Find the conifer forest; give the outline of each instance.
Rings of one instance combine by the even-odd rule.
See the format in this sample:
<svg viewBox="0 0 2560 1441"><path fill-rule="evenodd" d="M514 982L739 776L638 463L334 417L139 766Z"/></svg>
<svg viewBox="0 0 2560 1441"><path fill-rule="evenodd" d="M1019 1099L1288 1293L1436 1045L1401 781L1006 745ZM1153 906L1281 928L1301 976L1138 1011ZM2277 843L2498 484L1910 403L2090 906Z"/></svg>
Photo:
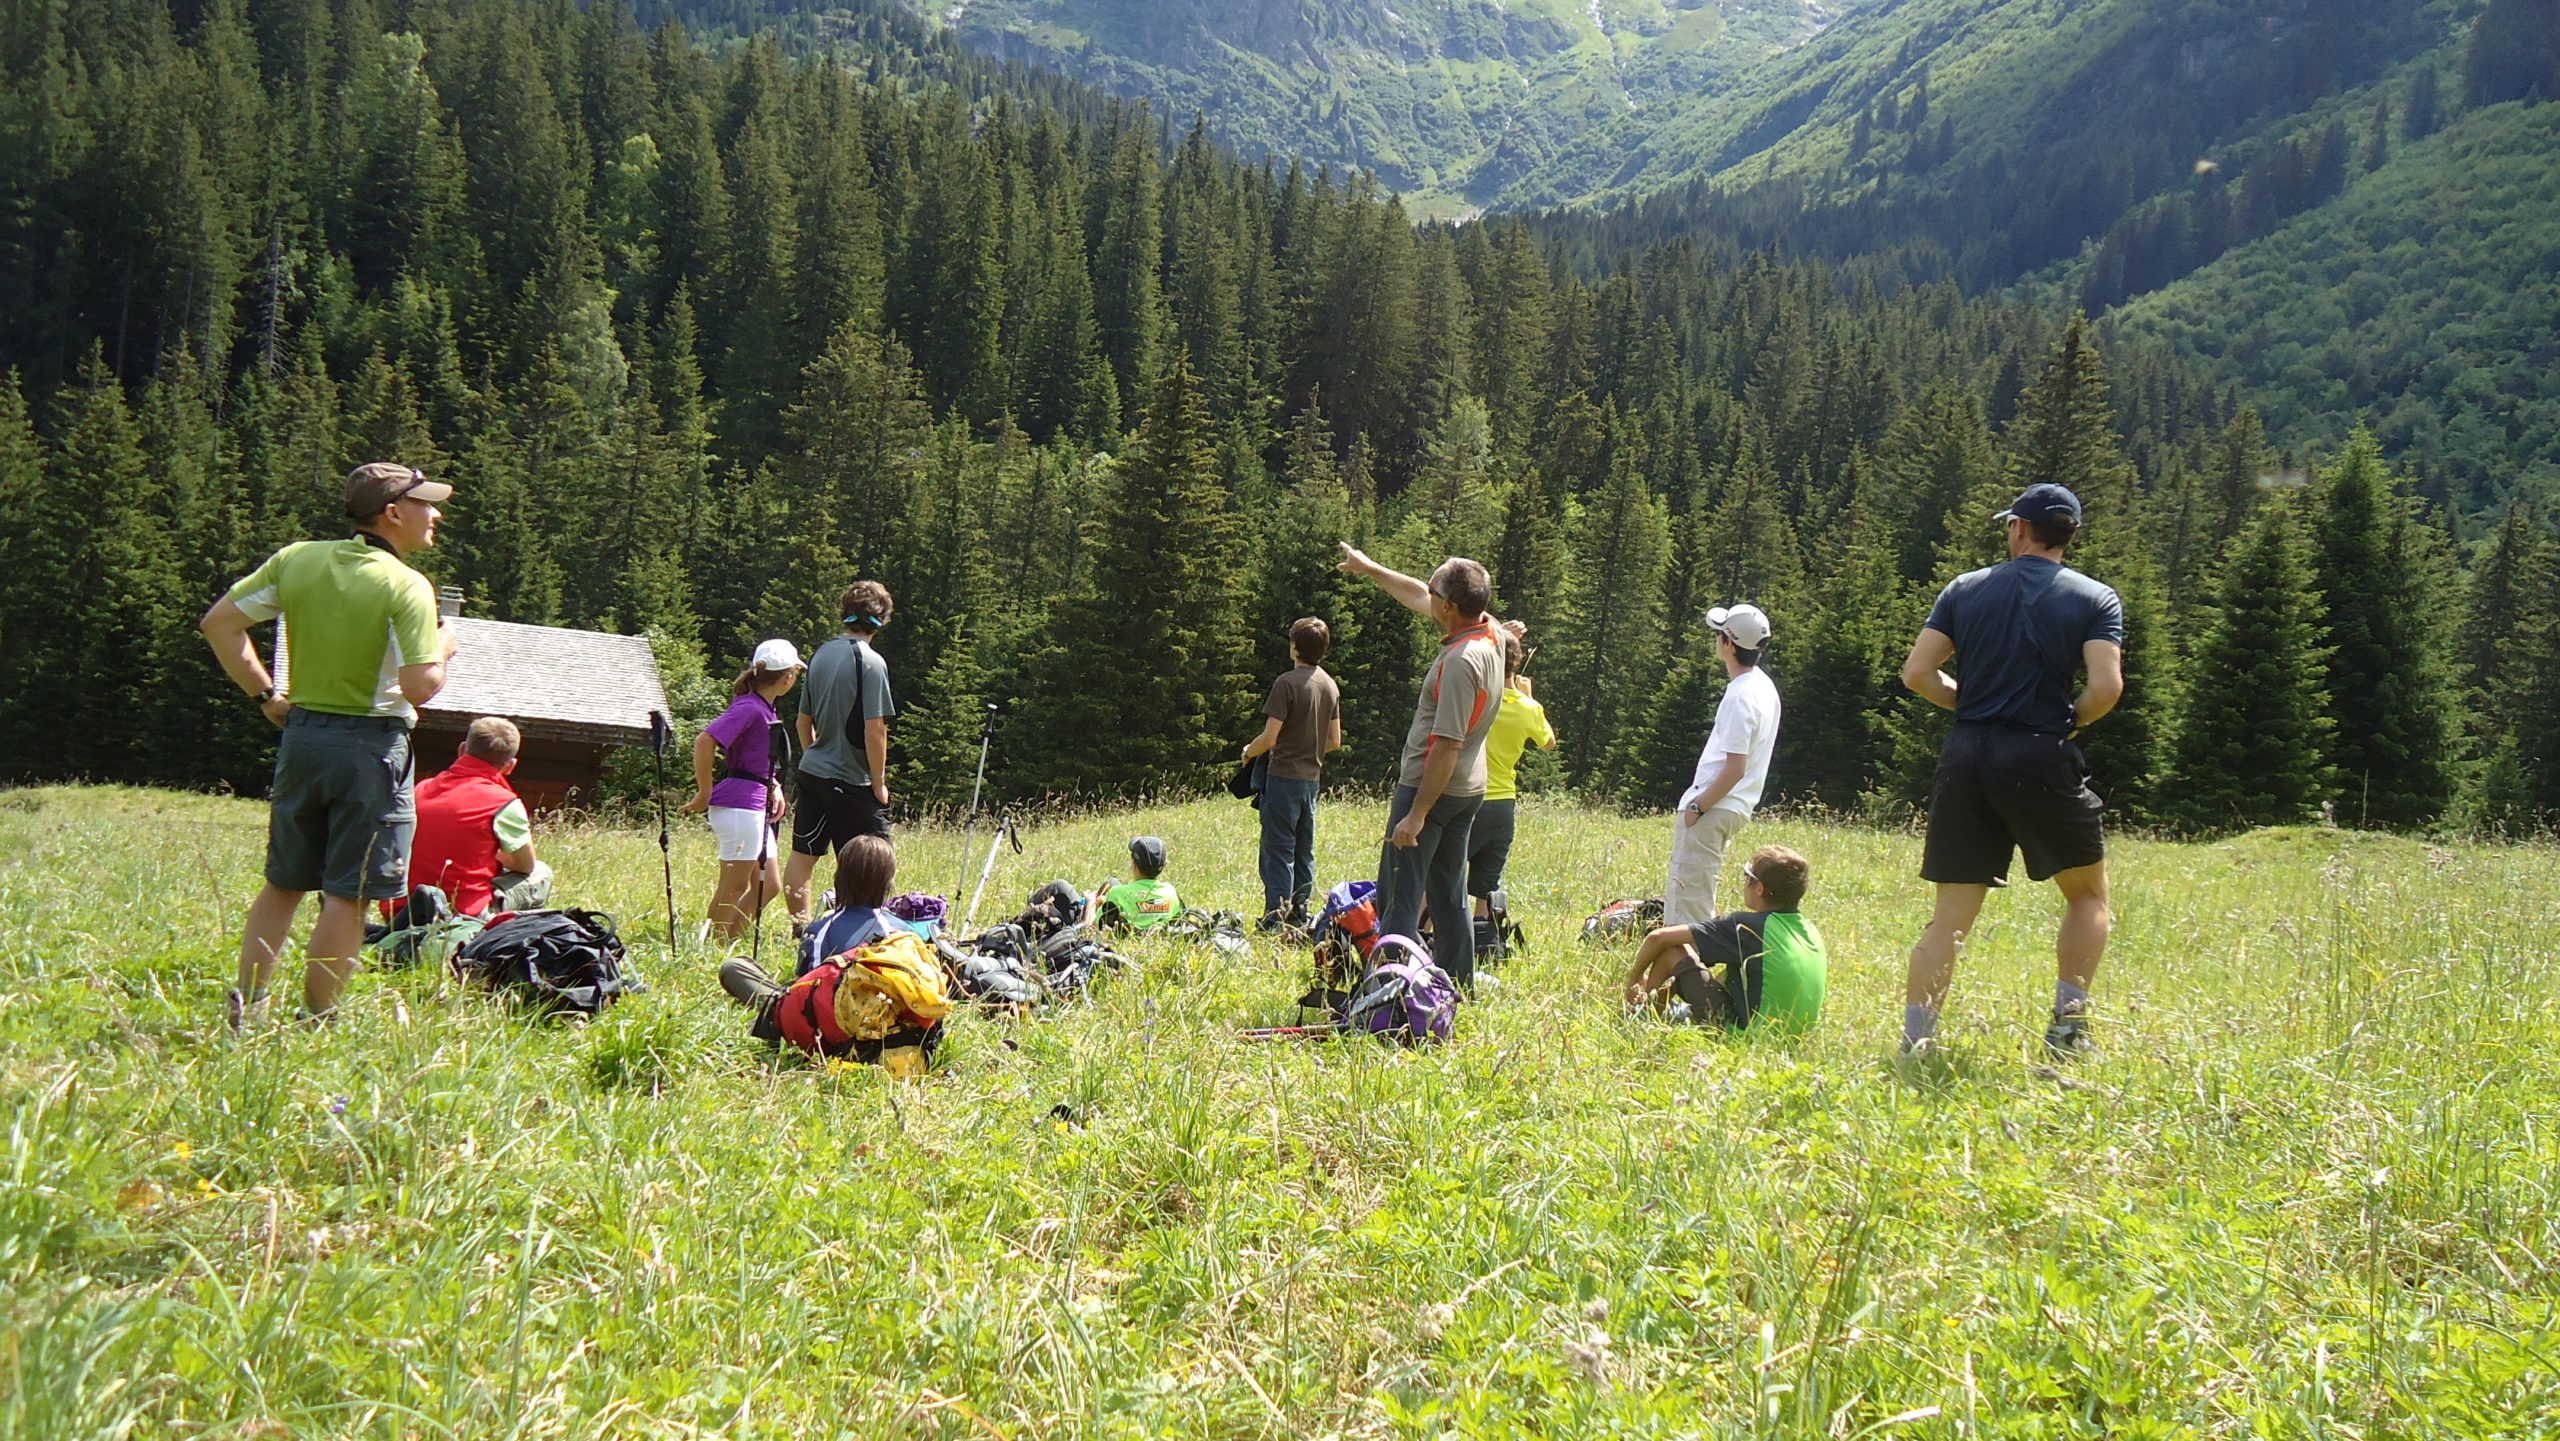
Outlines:
<svg viewBox="0 0 2560 1441"><path fill-rule="evenodd" d="M1193 119L969 57L897 16L794 36L711 28L601 0L0 0L0 775L261 789L273 733L222 681L193 627L220 589L287 540L339 534L338 477L372 458L414 464L457 488L427 570L484 617L651 634L690 719L710 713L757 638L825 639L844 583L877 577L899 600L881 644L898 680L892 786L910 808L965 802L987 706L999 706L989 787L1010 800L1136 798L1209 789L1247 736L1298 615L1333 624L1353 783L1385 783L1432 640L1419 620L1332 568L1344 538L1416 572L1453 553L1484 560L1563 742L1531 784L1656 807L1685 785L1722 680L1700 613L1748 599L1775 619L1767 662L1788 708L1773 797L1890 818L1924 797L1940 719L1896 675L1939 584L2002 553L1993 514L2026 482L2065 482L2089 507L2075 561L2125 596L2129 698L2087 741L2096 784L2123 817L2203 833L2321 816L2375 827L2536 829L2560 813L2560 549L2544 515L2424 494L2381 440L2270 434L2248 394L2165 347L2020 288L1969 289L1696 236L1622 240L1532 217L1422 223L1369 177L1227 152Z"/></svg>

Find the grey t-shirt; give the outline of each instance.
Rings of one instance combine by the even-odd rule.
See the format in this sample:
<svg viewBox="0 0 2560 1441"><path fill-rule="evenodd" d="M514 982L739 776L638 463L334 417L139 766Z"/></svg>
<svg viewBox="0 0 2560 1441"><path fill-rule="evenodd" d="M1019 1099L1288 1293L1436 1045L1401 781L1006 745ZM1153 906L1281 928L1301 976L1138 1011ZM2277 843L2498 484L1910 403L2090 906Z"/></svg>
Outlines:
<svg viewBox="0 0 2560 1441"><path fill-rule="evenodd" d="M1502 654L1488 622L1463 630L1445 641L1425 678L1402 754L1398 785L1419 787L1429 755L1435 746L1461 746L1456 769L1442 794L1454 796L1481 795L1487 788L1485 741L1500 707L1503 682Z"/></svg>
<svg viewBox="0 0 2560 1441"><path fill-rule="evenodd" d="M869 784L869 761L860 742L860 726L854 726L854 739L847 739L847 719L853 714L859 690L862 719L887 718L896 714L886 661L869 646L841 636L822 645L812 657L800 689L801 713L812 718L816 739L799 760L799 770L805 774L848 783Z"/></svg>

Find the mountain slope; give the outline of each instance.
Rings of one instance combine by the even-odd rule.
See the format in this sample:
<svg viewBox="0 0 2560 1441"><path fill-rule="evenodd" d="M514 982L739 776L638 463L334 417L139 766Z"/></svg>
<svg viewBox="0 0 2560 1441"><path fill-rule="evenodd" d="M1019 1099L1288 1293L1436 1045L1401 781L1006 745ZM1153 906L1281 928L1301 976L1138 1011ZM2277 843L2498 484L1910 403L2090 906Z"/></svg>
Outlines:
<svg viewBox="0 0 2560 1441"><path fill-rule="evenodd" d="M2560 162L2560 104L2507 104L2472 113L2351 185L2341 197L2122 310L2124 329L2171 343L2244 387L2279 433L2299 439L2339 437L2363 415L2388 447L2410 458L2462 508L2478 512L2517 494L2560 500Z"/></svg>
<svg viewBox="0 0 2560 1441"><path fill-rule="evenodd" d="M1592 243L1605 250L1706 231L1838 257L1915 254L1923 268L1987 288L2064 261L2155 198L2191 192L2239 208L2190 267L2333 194L2375 104L2392 104L2395 124L2425 134L2447 107L2442 80L2479 0L1905 0L1848 17L1815 44L1769 63L1725 95L1700 98L1671 113L1622 118L1514 186L1506 200L1548 205L1619 196L1640 202L1600 222Z"/></svg>
<svg viewBox="0 0 2560 1441"><path fill-rule="evenodd" d="M1372 170L1427 210L1445 211L1485 200L1613 122L1728 88L1752 66L1817 34L1835 14L1875 0L1450 0L1282 0L1248 5L1195 0L957 0L931 9L970 42L1016 58L1051 64L1120 92L1158 99L1180 115L1201 111L1222 139L1242 150Z"/></svg>

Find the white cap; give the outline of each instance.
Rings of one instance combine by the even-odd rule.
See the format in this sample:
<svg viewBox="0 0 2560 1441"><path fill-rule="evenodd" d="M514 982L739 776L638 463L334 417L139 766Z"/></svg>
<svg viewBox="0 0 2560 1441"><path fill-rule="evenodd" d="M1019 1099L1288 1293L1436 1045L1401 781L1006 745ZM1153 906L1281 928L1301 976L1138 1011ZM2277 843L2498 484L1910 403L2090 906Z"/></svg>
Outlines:
<svg viewBox="0 0 2560 1441"><path fill-rule="evenodd" d="M751 664L754 669L769 673L798 669L802 663L800 655L793 643L787 639L777 638L762 641L753 652Z"/></svg>
<svg viewBox="0 0 2560 1441"><path fill-rule="evenodd" d="M1716 607L1707 613L1706 619L1710 628L1733 642L1740 650L1756 650L1764 647L1771 634L1771 624L1765 612L1748 603L1730 607Z"/></svg>

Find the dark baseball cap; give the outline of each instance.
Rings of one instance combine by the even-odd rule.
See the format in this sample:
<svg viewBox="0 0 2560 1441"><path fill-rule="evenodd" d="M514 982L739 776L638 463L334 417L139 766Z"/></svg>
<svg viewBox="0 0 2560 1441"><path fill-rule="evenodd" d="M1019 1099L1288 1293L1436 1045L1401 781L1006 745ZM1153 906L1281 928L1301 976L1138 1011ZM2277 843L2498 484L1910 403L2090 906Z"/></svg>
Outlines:
<svg viewBox="0 0 2560 1441"><path fill-rule="evenodd" d="M2081 503L2074 493L2059 484L2039 483L2028 487L2018 495L2009 508L1993 518L2004 524L2013 518L2031 523L2057 517L2067 517L2075 526L2082 521Z"/></svg>
<svg viewBox="0 0 2560 1441"><path fill-rule="evenodd" d="M439 505L454 493L450 484L429 480L422 472L410 467L386 462L360 464L348 473L345 483L344 502L347 515L355 520L369 520L399 500L413 498Z"/></svg>
<svg viewBox="0 0 2560 1441"><path fill-rule="evenodd" d="M1149 875L1159 874L1167 863L1167 845L1162 839L1152 836L1137 836L1130 841L1128 849L1133 865Z"/></svg>

